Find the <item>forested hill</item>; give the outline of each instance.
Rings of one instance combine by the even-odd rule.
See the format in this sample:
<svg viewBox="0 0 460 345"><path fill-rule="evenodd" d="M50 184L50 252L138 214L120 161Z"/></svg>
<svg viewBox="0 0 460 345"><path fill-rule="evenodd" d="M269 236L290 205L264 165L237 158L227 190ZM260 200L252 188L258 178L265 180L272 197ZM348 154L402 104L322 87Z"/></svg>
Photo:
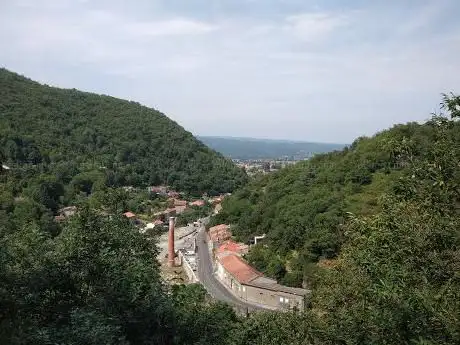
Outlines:
<svg viewBox="0 0 460 345"><path fill-rule="evenodd" d="M9 137L6 148L9 160L46 164L23 164L10 170L0 167L0 344L197 345L211 344L234 345L407 345L459 345L460 339L460 97L445 97L445 117L435 117L425 125L411 124L395 127L372 138L361 138L343 151L319 156L253 182L224 201L223 211L213 222L227 221L235 225L234 233L243 240L256 233L267 232L267 239L252 248L247 258L259 268L289 284L298 285L304 279L313 289L304 312L266 311L239 318L228 305L213 301L199 284L167 286L161 279L157 246L129 220L121 215L128 204L127 193L121 188L107 188L110 173L91 169L89 146L101 153L96 140L80 144L72 123L78 128L84 123L100 123L94 119L103 110L136 118L154 118L180 133L167 119L148 109L109 98L69 91L45 88L10 73L2 72L1 97L8 96L9 102L1 105L1 132L21 133L19 144ZM78 213L61 222L54 222L53 212L58 203L73 195L78 203ZM67 141L59 145L65 138L57 128L56 123L68 129L68 140L75 144L75 153ZM72 121L65 122L59 117L68 107ZM85 117L71 106L85 103ZM116 119L120 132L136 133L120 126L129 123ZM128 201L141 204L149 195ZM67 107L57 105L56 100L67 101ZM112 133L101 126L96 133ZM121 168L130 169L129 162L122 161ZM16 118L21 116L36 122L30 123ZM111 158L109 148L101 156ZM34 126L47 131L42 136ZM87 188L96 191L86 197ZM105 103L115 102L115 109ZM127 109L137 109L133 116ZM114 138L115 148L121 139ZM116 168L106 169L120 174ZM43 119L56 118L55 122Z"/></svg>
<svg viewBox="0 0 460 345"><path fill-rule="evenodd" d="M343 149L344 145L340 144L319 143L309 142L301 142L282 140L271 140L265 139L243 138L217 137L208 136L198 136L197 138L213 149L232 159L283 159L287 158L293 160L299 160L310 157L315 154L328 152Z"/></svg>
<svg viewBox="0 0 460 345"><path fill-rule="evenodd" d="M413 169L414 162L435 155L433 152L436 138L437 124L435 119L425 124L410 123L405 125L397 125L370 138L365 137L357 139L353 144L341 151L320 155L254 181L225 200L223 210L212 222L217 223L229 223L234 225L234 233L240 240L248 241L255 235L267 234L264 245L256 246L247 257L259 269L287 284L296 286L301 284L303 280L309 282L319 262L327 264L340 253L345 237L343 226L351 214L358 216L370 216L382 210L382 196L387 193L397 193L402 187L401 177L407 174L409 168ZM458 147L460 142L460 127L458 122L452 122L445 135Z"/></svg>
<svg viewBox="0 0 460 345"><path fill-rule="evenodd" d="M197 194L207 192L212 194L230 191L244 183L246 175L221 155L208 148L177 124L159 112L139 104L106 96L83 92L73 89L60 89L40 84L4 69L0 69L0 146L7 164L46 164L49 171L66 183L76 179L87 181L82 188L88 193L95 184L106 184L110 186L132 185L137 186L155 185L165 183L179 190Z"/></svg>

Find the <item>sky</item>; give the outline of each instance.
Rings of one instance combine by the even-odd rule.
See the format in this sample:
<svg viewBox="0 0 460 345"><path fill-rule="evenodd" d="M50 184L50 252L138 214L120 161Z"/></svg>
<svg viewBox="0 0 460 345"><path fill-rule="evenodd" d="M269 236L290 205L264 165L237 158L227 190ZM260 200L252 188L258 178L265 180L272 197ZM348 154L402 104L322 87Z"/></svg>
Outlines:
<svg viewBox="0 0 460 345"><path fill-rule="evenodd" d="M286 139L323 142L350 143L358 136L371 135L394 124L425 120L440 107L441 93L460 92L460 0L450 0L154 0L0 0L0 66L49 85L95 92L136 101L159 110L195 135L204 135Z"/></svg>

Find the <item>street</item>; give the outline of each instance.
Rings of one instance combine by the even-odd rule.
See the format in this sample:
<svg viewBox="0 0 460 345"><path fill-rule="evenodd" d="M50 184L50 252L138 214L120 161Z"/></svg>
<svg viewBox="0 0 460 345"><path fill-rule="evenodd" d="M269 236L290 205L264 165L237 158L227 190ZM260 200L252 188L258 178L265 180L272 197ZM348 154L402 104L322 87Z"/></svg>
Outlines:
<svg viewBox="0 0 460 345"><path fill-rule="evenodd" d="M197 252L199 260L198 261L198 278L211 296L216 299L227 303L238 308L238 309L243 312L263 309L261 308L244 302L239 299L229 292L215 276L213 270L212 259L211 259L206 238L205 226L201 225L197 235Z"/></svg>

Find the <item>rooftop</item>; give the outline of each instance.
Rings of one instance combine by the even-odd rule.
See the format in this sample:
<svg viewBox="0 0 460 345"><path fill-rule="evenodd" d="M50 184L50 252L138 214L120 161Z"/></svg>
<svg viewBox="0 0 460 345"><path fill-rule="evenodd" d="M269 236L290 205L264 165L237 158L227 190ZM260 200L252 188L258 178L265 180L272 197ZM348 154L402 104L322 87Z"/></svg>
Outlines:
<svg viewBox="0 0 460 345"><path fill-rule="evenodd" d="M216 241L220 241L229 239L231 237L231 233L228 225L224 224L220 224L209 229L209 236L211 240L211 241L215 242Z"/></svg>
<svg viewBox="0 0 460 345"><path fill-rule="evenodd" d="M306 289L290 287L278 284L276 281L270 278L263 276L263 274L252 267L237 255L232 254L230 255L221 257L218 259L227 272L228 272L239 282L243 284L278 292L282 292L300 296L304 296L310 293L311 291Z"/></svg>
<svg viewBox="0 0 460 345"><path fill-rule="evenodd" d="M133 218L137 216L133 213L128 211L129 212L125 212L123 215L128 218Z"/></svg>
<svg viewBox="0 0 460 345"><path fill-rule="evenodd" d="M303 296L309 294L311 290L308 290L300 288L295 288L282 285L279 284L275 282L269 282L262 279L257 278L245 284L247 284L247 285L266 289L278 292L283 292L295 295ZM265 277L260 277L263 278Z"/></svg>
<svg viewBox="0 0 460 345"><path fill-rule="evenodd" d="M209 231L210 233L222 231L225 231L229 229L229 225L223 224L219 224L221 225L217 225L210 228Z"/></svg>
<svg viewBox="0 0 460 345"><path fill-rule="evenodd" d="M262 276L262 274L249 265L239 257L235 255L229 255L218 259L220 262L227 272L228 272L236 279L241 283L248 283L257 278Z"/></svg>
<svg viewBox="0 0 460 345"><path fill-rule="evenodd" d="M238 254L242 254L247 252L248 250L248 245L247 245L243 243L237 243L231 240L229 240L225 242L217 249L218 254L222 254L226 252L229 252Z"/></svg>
<svg viewBox="0 0 460 345"><path fill-rule="evenodd" d="M191 206L203 206L205 205L205 201L203 200L197 200L195 201L190 203Z"/></svg>
<svg viewBox="0 0 460 345"><path fill-rule="evenodd" d="M171 198L171 200L174 204L174 206L186 206L187 204L187 202L188 201L179 199Z"/></svg>

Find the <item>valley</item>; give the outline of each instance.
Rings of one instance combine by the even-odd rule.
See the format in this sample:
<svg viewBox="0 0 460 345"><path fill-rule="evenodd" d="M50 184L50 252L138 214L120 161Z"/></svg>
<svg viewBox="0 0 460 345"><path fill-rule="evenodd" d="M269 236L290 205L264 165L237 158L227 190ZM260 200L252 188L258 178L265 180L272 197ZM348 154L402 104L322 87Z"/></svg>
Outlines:
<svg viewBox="0 0 460 345"><path fill-rule="evenodd" d="M443 95L441 112L422 124L414 122L398 125L340 147L321 147L306 159L278 160L276 150L265 160L247 148L248 158L227 158L231 155L214 151L159 111L128 101L79 91L48 87L4 69L0 71L0 212L0 343L10 344L264 344L320 345L365 344L457 344L459 303L460 193L460 96Z"/></svg>

